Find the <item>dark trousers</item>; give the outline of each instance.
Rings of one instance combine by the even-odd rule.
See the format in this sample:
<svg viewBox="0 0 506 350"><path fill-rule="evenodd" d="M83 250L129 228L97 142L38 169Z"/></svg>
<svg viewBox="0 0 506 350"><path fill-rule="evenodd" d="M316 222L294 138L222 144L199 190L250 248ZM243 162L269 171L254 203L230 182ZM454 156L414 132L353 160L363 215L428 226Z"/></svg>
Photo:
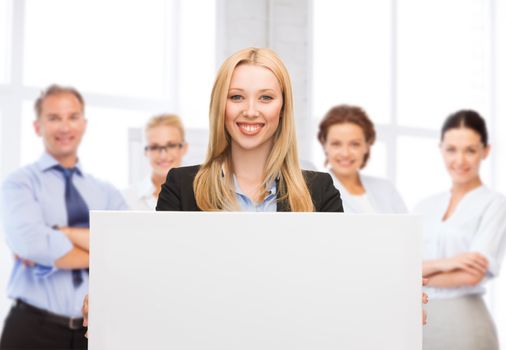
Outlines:
<svg viewBox="0 0 506 350"><path fill-rule="evenodd" d="M10 312L5 321L3 331L0 340L0 349L5 350L28 349L36 350L49 349L53 350L66 349L87 349L87 338L85 338L86 329L82 328L74 330L68 328L50 321L43 315L31 312L30 310L15 305L11 308Z"/></svg>

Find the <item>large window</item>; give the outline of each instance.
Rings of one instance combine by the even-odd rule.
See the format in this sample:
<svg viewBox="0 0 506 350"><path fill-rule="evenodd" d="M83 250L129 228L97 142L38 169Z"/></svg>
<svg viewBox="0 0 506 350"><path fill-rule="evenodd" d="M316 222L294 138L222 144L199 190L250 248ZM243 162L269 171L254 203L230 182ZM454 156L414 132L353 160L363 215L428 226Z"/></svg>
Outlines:
<svg viewBox="0 0 506 350"><path fill-rule="evenodd" d="M397 186L410 208L423 197L449 188L450 182L439 152L439 130L444 119L451 113L464 108L476 109L487 119L492 145L492 153L482 166L482 179L494 189L506 191L506 149L505 145L506 127L504 115L506 107L503 97L506 91L506 8L505 2L489 0L449 0L445 1L393 0L325 1L313 1L313 73L313 116L315 125L330 106L342 103L358 104L366 110L377 127L379 139L377 145L373 146L371 163L365 168L366 173L387 177ZM497 279L492 287L487 300L497 322L502 343L506 343L506 319L500 311L506 304L506 280ZM315 158L323 158L321 147L314 142Z"/></svg>
<svg viewBox="0 0 506 350"><path fill-rule="evenodd" d="M10 50L8 50L9 44L10 25L11 23L10 19L11 17L10 4L11 4L9 0L0 0L0 52L3 52L0 55L0 83L5 83L8 78L7 74L8 70L9 54Z"/></svg>
<svg viewBox="0 0 506 350"><path fill-rule="evenodd" d="M214 17L215 5L213 1L192 0L107 1L76 0L71 2L63 0L25 0L24 15L23 58L21 91L26 91L18 102L23 105L22 111L21 165L37 159L43 149L33 131L33 100L40 89L54 83L74 86L83 92L87 105L88 129L79 153L86 170L113 183L120 188L126 187L133 178L129 175L129 164L135 156L128 153L130 141L129 129L142 129L147 119L154 114L169 112L180 114L187 128L207 128L209 97L215 70L215 22ZM192 159L199 159L198 155L192 154ZM26 94L31 94L33 98L27 99Z"/></svg>
<svg viewBox="0 0 506 350"><path fill-rule="evenodd" d="M176 29L172 26L165 26L167 13L164 0L124 1L97 1L27 0L26 4L24 53L24 84L28 86L45 86L53 82L75 85L85 92L125 96L163 98L166 94L166 80L174 80L173 71L163 75L165 61L165 48L171 44Z"/></svg>
<svg viewBox="0 0 506 350"><path fill-rule="evenodd" d="M321 116L334 104L343 103L358 104L363 106L379 122L388 123L391 118L391 91L390 87L391 75L391 11L388 5L389 0L381 0L377 1L363 0L353 1L339 0L322 2L315 1L314 14L314 49L313 56L318 63L313 67L315 85L314 83L313 103L316 115Z"/></svg>
<svg viewBox="0 0 506 350"><path fill-rule="evenodd" d="M362 106L377 123L390 123L392 119L392 91L391 86L392 64L391 60L392 48L391 26L392 12L389 6L390 0L373 1L369 0L348 1L344 0L335 1L314 1L313 38L313 115L316 124L332 106L345 103ZM373 156L367 168L367 172L381 176L387 176L387 158L389 145L383 140L379 140L372 151ZM324 155L319 144L313 150L314 163L318 165L323 164Z"/></svg>
<svg viewBox="0 0 506 350"><path fill-rule="evenodd" d="M478 110L485 116L489 117L491 112L490 103L490 46L491 42L489 1L463 0L447 0L442 2L435 0L422 1L408 0L397 2L398 24L396 34L398 39L397 52L398 61L397 72L398 81L397 98L399 121L400 125L425 128L438 128L449 113L462 108L470 108Z"/></svg>
<svg viewBox="0 0 506 350"><path fill-rule="evenodd" d="M445 117L461 108L474 108L486 117L492 131L494 116L492 102L492 71L490 67L492 47L491 1L483 0L418 1L366 0L353 1L314 1L313 114L316 123L331 106L343 103L359 105L365 109L377 127L379 143L373 147L371 164L365 169L366 173L386 176L396 182L410 207L427 194L447 188L448 183L438 149L439 129ZM484 178L491 182L491 161L485 163ZM323 158L320 146L315 146L315 158ZM431 164L431 171L425 171L427 164ZM377 153L378 146L384 149Z"/></svg>
<svg viewBox="0 0 506 350"><path fill-rule="evenodd" d="M494 103L496 115L495 122L496 130L503 132L493 139L496 146L493 153L498 160L494 169L494 180L498 189L506 194L506 138L504 133L506 132L506 99L503 97L506 96L506 5L506 1L498 1L494 10L495 14L494 20L495 28L495 38L497 45L493 46L495 54L492 58L491 62L496 68L495 73L492 77L495 88L495 94ZM501 155L501 160L497 155Z"/></svg>

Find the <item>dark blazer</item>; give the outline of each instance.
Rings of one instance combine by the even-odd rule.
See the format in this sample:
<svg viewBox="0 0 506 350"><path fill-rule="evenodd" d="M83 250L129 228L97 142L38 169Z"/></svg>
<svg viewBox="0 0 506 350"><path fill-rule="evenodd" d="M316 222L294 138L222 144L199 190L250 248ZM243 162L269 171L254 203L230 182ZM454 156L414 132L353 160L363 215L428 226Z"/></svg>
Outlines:
<svg viewBox="0 0 506 350"><path fill-rule="evenodd" d="M166 181L163 185L159 196L156 208L157 211L200 211L196 203L193 188L193 182L200 166L193 166L174 168L169 171ZM343 207L339 192L334 185L331 176L325 173L303 170L303 174L315 207L315 212L343 212ZM281 201L277 203L277 211L290 211L287 201Z"/></svg>

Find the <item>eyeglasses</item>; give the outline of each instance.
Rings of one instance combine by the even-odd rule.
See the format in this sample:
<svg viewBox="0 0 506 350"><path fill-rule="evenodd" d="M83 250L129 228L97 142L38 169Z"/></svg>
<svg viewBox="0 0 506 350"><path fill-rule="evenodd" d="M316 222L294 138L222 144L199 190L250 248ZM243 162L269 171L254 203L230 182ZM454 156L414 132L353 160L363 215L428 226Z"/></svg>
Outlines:
<svg viewBox="0 0 506 350"><path fill-rule="evenodd" d="M162 153L162 151L168 152L182 149L184 145L183 143L172 143L168 142L165 146L155 145L149 145L145 146L144 150L147 152L151 152Z"/></svg>

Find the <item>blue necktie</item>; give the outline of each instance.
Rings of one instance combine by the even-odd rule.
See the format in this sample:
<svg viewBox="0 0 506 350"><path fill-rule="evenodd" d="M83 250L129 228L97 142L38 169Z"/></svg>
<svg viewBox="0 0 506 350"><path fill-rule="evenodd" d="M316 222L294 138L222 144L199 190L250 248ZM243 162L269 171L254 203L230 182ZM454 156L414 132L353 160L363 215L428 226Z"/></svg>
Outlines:
<svg viewBox="0 0 506 350"><path fill-rule="evenodd" d="M72 178L77 168L65 168L59 165L54 168L62 173L65 180L65 203L67 211L67 223L69 227L89 227L89 210L87 205L79 192L72 182ZM81 285L83 281L81 273L81 269L72 269L72 277L74 286L77 287Z"/></svg>

